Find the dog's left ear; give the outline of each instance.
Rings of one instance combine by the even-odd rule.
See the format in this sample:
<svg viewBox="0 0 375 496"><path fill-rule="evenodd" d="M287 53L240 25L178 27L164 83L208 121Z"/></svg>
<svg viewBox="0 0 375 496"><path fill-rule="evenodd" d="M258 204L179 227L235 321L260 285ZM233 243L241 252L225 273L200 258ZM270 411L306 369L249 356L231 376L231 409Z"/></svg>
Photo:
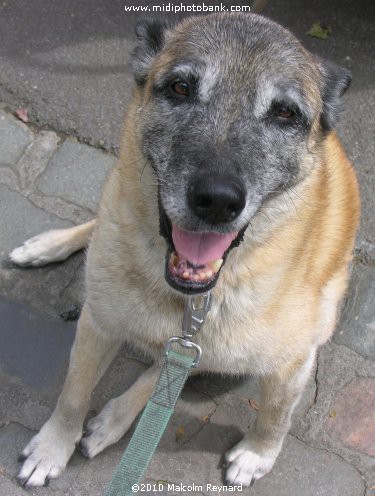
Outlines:
<svg viewBox="0 0 375 496"><path fill-rule="evenodd" d="M166 40L166 33L170 25L168 22L154 19L140 19L136 25L135 32L138 39L138 44L133 54L133 70L137 84L141 86L146 82L149 71L152 61L156 54L162 50Z"/></svg>
<svg viewBox="0 0 375 496"><path fill-rule="evenodd" d="M321 119L321 125L324 130L332 130L336 125L342 109L341 97L349 87L352 79L349 71L329 61L324 60L320 60L320 64L323 75L324 81L322 93L323 109Z"/></svg>

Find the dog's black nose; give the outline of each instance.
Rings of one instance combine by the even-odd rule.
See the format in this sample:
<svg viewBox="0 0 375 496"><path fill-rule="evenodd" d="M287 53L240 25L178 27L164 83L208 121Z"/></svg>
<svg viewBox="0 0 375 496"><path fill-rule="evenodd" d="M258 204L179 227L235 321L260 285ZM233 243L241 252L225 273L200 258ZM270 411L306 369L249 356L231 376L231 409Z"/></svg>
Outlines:
<svg viewBox="0 0 375 496"><path fill-rule="evenodd" d="M234 220L241 213L245 206L246 200L245 190L240 182L236 177L228 175L210 174L204 174L197 177L192 181L189 188L188 199L189 206L198 217L203 220L212 224L226 223Z"/></svg>

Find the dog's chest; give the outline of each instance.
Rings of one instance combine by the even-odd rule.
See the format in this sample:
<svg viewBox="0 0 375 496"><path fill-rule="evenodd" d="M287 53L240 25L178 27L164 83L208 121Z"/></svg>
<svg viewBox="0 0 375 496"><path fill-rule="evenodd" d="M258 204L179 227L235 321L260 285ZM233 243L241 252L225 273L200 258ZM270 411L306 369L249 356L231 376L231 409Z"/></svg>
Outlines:
<svg viewBox="0 0 375 496"><path fill-rule="evenodd" d="M200 369L213 372L242 374L251 373L255 374L264 373L268 371L272 362L276 360L275 354L275 343L271 335L273 330L265 328L263 323L251 313L249 305L239 308L238 306L218 305L214 303L203 327L193 339L201 346L203 353ZM163 352L166 341L172 336L181 335L182 309L166 305L156 301L146 306L142 302L121 314L128 318L119 320L117 330L121 330L126 341L155 359L159 359Z"/></svg>

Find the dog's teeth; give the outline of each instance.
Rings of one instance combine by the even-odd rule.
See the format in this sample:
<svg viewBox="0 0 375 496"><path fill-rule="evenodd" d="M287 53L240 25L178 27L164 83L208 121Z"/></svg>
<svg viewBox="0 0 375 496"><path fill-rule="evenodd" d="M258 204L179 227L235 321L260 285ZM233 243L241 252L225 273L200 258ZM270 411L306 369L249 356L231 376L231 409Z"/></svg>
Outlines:
<svg viewBox="0 0 375 496"><path fill-rule="evenodd" d="M211 264L209 264L212 269L214 273L217 273L220 269L223 263L223 259L218 259L216 260L209 263Z"/></svg>
<svg viewBox="0 0 375 496"><path fill-rule="evenodd" d="M213 271L209 270L206 272L199 272L199 274L200 280L204 281L210 279L212 276L213 275Z"/></svg>
<svg viewBox="0 0 375 496"><path fill-rule="evenodd" d="M169 269L173 275L181 279L188 281L201 282L205 282L211 279L219 270L223 262L222 259L215 260L206 264L200 265L199 267L189 262L185 259L179 257L176 253L172 253L169 260Z"/></svg>

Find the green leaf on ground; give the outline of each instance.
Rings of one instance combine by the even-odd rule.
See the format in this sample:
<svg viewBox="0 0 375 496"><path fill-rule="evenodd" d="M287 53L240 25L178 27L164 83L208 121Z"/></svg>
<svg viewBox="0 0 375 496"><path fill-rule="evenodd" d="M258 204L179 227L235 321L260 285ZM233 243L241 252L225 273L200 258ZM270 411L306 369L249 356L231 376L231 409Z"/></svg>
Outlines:
<svg viewBox="0 0 375 496"><path fill-rule="evenodd" d="M310 29L306 34L312 37L314 37L320 39L326 39L331 35L332 29L330 25L321 25L320 22L315 22Z"/></svg>

